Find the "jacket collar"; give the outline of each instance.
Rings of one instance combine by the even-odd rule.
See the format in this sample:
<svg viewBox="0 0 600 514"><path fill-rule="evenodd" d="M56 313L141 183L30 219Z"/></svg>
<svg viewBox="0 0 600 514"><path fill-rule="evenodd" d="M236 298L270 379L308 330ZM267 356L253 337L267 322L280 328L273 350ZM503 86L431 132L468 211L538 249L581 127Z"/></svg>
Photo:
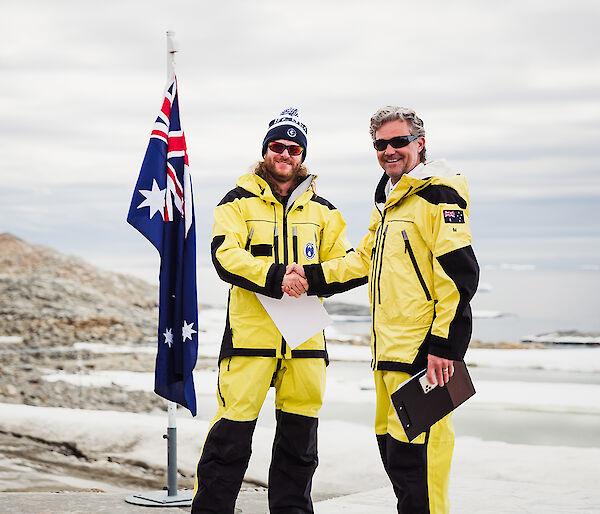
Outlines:
<svg viewBox="0 0 600 514"><path fill-rule="evenodd" d="M462 175L457 174L444 159L441 159L425 163L425 165L413 170L417 172L414 176L413 173L403 174L396 186L386 200L385 189L389 177L384 173L377 186L375 193L375 203L380 211L425 188L432 184L443 184L453 188L460 194L465 197L468 195L466 181Z"/></svg>
<svg viewBox="0 0 600 514"><path fill-rule="evenodd" d="M389 178L387 174L384 172L376 188L375 195L375 204L379 206L388 207L396 203L402 199L413 194L417 191L425 187L431 182L430 178L420 179L412 177L408 174L403 174L388 198L386 199L385 189Z"/></svg>
<svg viewBox="0 0 600 514"><path fill-rule="evenodd" d="M236 185L254 194L259 197L264 201L268 203L278 202L269 185L263 178L253 173L247 173L239 178ZM308 195L304 195L310 188L317 175L309 174L294 190L290 196L287 203L287 212L295 201L299 199L299 204L304 204L308 202L312 196L312 192Z"/></svg>
<svg viewBox="0 0 600 514"><path fill-rule="evenodd" d="M316 178L316 175L309 174L296 188L289 197L286 208L286 211L290 212L289 211L296 200L300 198L304 193L308 191L313 182ZM303 199L299 203L303 204L307 202L313 196L311 195Z"/></svg>

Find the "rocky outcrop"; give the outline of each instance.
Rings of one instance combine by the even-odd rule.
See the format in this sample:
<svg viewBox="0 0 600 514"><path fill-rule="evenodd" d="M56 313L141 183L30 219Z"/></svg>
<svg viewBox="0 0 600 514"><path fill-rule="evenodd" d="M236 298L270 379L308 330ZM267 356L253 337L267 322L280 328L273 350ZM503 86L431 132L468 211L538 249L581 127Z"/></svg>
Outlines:
<svg viewBox="0 0 600 514"><path fill-rule="evenodd" d="M137 278L99 269L76 257L65 255L47 247L30 244L8 233L2 233L0 237L0 336L21 336L26 347L68 345L78 341L99 341L115 343L139 341L149 337L155 337L158 306L158 292L156 287Z"/></svg>

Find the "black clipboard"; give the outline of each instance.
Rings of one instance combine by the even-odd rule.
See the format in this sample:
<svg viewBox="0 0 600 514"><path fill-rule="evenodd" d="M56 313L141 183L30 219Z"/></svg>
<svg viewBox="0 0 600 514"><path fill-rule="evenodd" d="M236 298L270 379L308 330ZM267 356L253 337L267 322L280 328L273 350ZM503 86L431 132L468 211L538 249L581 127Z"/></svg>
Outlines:
<svg viewBox="0 0 600 514"><path fill-rule="evenodd" d="M475 394L475 390L466 366L463 361L454 361L454 373L447 384L442 387L438 386L431 386L426 376L426 369L419 372L401 384L391 396L392 403L409 441L414 439Z"/></svg>

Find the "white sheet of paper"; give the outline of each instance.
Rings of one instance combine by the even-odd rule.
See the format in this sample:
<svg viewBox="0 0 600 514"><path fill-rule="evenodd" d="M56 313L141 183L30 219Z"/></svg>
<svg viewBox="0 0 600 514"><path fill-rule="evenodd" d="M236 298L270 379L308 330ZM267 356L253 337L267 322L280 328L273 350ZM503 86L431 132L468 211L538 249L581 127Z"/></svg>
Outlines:
<svg viewBox="0 0 600 514"><path fill-rule="evenodd" d="M281 299L277 299L255 293L257 297L285 339L288 345L293 349L320 332L327 326L333 323L320 300L315 296L309 296L305 294L297 299L286 294Z"/></svg>

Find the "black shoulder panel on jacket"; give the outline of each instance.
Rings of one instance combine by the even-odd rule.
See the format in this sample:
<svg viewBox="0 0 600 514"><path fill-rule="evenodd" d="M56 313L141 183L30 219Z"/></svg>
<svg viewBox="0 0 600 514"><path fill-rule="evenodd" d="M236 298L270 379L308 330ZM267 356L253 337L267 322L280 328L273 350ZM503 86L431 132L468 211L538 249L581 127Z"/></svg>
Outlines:
<svg viewBox="0 0 600 514"><path fill-rule="evenodd" d="M234 189L228 192L219 203L218 206L228 203L232 202L238 199L256 197L258 196L238 186Z"/></svg>
<svg viewBox="0 0 600 514"><path fill-rule="evenodd" d="M333 210L337 210L336 207L327 200L315 194L312 195L311 201L321 204L327 207L328 209Z"/></svg>
<svg viewBox="0 0 600 514"><path fill-rule="evenodd" d="M460 196L456 190L448 186L442 185L430 185L415 193L430 203L435 204L446 203L451 204L455 204L464 209L467 207L467 202Z"/></svg>

